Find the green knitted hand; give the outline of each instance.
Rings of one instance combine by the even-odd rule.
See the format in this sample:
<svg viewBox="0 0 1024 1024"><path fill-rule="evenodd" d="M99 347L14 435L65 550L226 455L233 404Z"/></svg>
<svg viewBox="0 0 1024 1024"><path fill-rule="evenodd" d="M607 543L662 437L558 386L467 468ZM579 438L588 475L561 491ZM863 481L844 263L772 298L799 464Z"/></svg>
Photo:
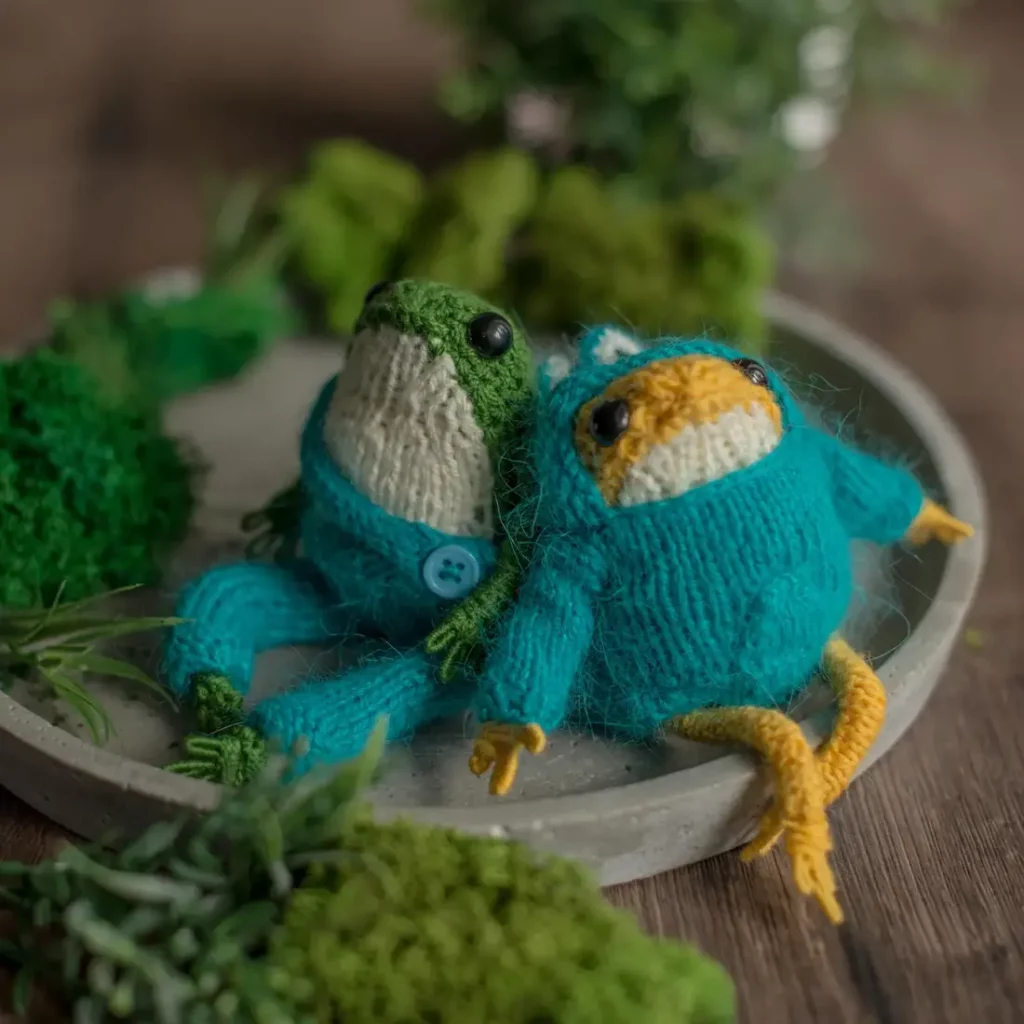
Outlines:
<svg viewBox="0 0 1024 1024"><path fill-rule="evenodd" d="M449 613L445 619L427 638L426 649L429 654L444 655L441 666L441 679L449 682L463 664L473 669L475 657L482 649L482 644L489 630L512 602L521 577L521 568L514 547L506 541L499 555L498 565L492 575Z"/></svg>
<svg viewBox="0 0 1024 1024"><path fill-rule="evenodd" d="M442 680L447 682L454 678L461 666L471 663L480 637L480 608L471 598L464 601L450 613L448 617L428 636L425 647L428 653L436 655L443 655L440 672Z"/></svg>
<svg viewBox="0 0 1024 1024"><path fill-rule="evenodd" d="M237 725L215 736L201 735L190 735L185 741L186 759L165 767L168 772L238 788L256 777L266 764L268 755L266 742L256 730L244 725Z"/></svg>
<svg viewBox="0 0 1024 1024"><path fill-rule="evenodd" d="M244 717L242 696L234 687L227 677L214 673L197 673L191 677L191 693L199 732L205 734L217 734L242 723Z"/></svg>

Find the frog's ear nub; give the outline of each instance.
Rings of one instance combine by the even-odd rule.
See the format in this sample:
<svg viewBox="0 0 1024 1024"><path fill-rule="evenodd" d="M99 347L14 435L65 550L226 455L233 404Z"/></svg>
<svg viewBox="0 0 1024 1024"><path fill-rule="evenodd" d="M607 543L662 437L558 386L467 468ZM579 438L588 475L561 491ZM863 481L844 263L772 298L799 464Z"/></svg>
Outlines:
<svg viewBox="0 0 1024 1024"><path fill-rule="evenodd" d="M585 364L611 365L623 358L640 352L644 346L636 339L617 326L605 325L589 329L579 340L580 361Z"/></svg>
<svg viewBox="0 0 1024 1024"><path fill-rule="evenodd" d="M573 367L572 362L567 355L557 354L549 357L540 365L538 373L538 381L540 390L544 395L552 390L563 380L571 374Z"/></svg>

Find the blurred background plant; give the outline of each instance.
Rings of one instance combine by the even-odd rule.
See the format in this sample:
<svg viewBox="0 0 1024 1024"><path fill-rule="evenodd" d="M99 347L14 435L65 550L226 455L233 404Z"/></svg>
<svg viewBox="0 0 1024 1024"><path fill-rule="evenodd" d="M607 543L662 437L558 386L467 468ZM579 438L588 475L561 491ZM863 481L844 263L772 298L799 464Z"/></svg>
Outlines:
<svg viewBox="0 0 1024 1024"><path fill-rule="evenodd" d="M206 183L205 255L200 268L169 269L102 299L92 301L60 300L51 307L49 344L86 367L114 400L154 409L172 398L233 377L277 339L294 331L299 323L281 283L281 265L287 252L285 236L267 226L268 208L264 186L253 178L232 182L213 180Z"/></svg>
<svg viewBox="0 0 1024 1024"><path fill-rule="evenodd" d="M818 167L853 97L892 97L908 89L953 87L963 78L928 47L923 31L943 17L954 0L793 0L772 4L733 0L673 3L662 0L549 0L511 5L494 0L425 0L423 7L461 39L462 67L445 81L440 98L446 112L503 144L476 152L427 180L416 169L357 140L338 140L315 147L304 176L285 192L278 214L291 252L291 283L319 322L334 331L349 329L366 289L381 278L397 275L432 277L485 294L515 311L534 332L573 331L584 323L613 319L644 333L719 334L756 350L766 338L759 297L773 277L774 243L841 265L862 253L851 219Z"/></svg>
<svg viewBox="0 0 1024 1024"><path fill-rule="evenodd" d="M446 81L441 100L446 110L461 121L504 124L507 135L555 163L580 162L648 197L671 199L691 190L721 189L759 204L770 198L787 179L817 161L836 134L849 100L859 93L888 96L908 88L946 87L956 80L951 69L920 40L917 31L935 24L955 0L711 0L677 3L660 0L548 0L510 4L495 0L425 0L427 10L444 20L461 36L464 67Z"/></svg>

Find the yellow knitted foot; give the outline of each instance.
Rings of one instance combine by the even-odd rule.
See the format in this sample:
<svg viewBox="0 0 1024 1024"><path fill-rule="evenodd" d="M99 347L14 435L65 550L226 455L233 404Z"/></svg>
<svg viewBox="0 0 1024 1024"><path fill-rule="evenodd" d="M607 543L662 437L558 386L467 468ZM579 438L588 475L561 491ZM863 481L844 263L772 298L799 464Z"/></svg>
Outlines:
<svg viewBox="0 0 1024 1024"><path fill-rule="evenodd" d="M841 638L835 637L827 645L823 658L825 674L837 695L838 709L830 736L817 750L815 756L821 775L826 806L834 802L848 787L858 767L875 741L884 723L887 699L884 687L870 666ZM757 835L749 847L763 854L772 848L782 832L777 808L773 807L764 817Z"/></svg>
<svg viewBox="0 0 1024 1024"><path fill-rule="evenodd" d="M831 921L838 924L844 919L836 897L835 880L827 858L832 846L826 813L822 779L811 748L798 725L776 710L751 707L736 707L697 711L675 720L672 725L682 736L702 742L739 743L755 749L765 758L772 770L775 793L775 807L785 835L785 846L791 861L794 881L801 892L814 897ZM764 851L752 844L741 853L742 860L750 860Z"/></svg>
<svg viewBox="0 0 1024 1024"><path fill-rule="evenodd" d="M506 796L513 784L517 773L520 752L525 749L532 754L542 753L546 746L546 736L538 725L530 724L522 726L486 722L475 742L469 765L471 771L479 777L493 767L489 788L491 795Z"/></svg>
<svg viewBox="0 0 1024 1024"><path fill-rule="evenodd" d="M923 545L934 538L947 545L955 544L972 536L974 531L970 525L955 518L941 506L927 498L918 515L907 532L905 539L915 546Z"/></svg>

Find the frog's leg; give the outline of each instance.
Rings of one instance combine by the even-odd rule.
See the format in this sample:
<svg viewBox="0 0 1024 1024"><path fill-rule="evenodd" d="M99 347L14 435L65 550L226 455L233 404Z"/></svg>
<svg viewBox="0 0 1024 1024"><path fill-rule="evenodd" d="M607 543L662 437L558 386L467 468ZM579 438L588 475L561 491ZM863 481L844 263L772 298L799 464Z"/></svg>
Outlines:
<svg viewBox="0 0 1024 1024"><path fill-rule="evenodd" d="M884 722L887 698L884 686L869 665L841 638L836 636L827 644L822 661L824 673L836 693L838 707L830 737L818 748L815 756L822 776L826 805L831 804L846 790L860 764L877 737ZM773 807L764 817L757 836L748 848L755 855L767 853L782 833L777 808Z"/></svg>
<svg viewBox="0 0 1024 1024"><path fill-rule="evenodd" d="M373 660L332 678L309 681L288 692L271 697L256 706L249 716L249 726L284 750L301 750L294 769L299 774L318 763L338 763L359 755L380 717L387 717L387 740L392 741L408 740L421 725L467 709L473 692L467 681L440 682L437 663L418 649Z"/></svg>
<svg viewBox="0 0 1024 1024"><path fill-rule="evenodd" d="M836 898L834 877L827 858L832 844L826 813L823 781L811 748L798 725L777 710L755 707L728 707L696 711L674 720L671 726L684 737L702 742L737 743L751 747L765 758L773 772L776 804L796 884L802 893L814 896L828 917L835 923L842 922L842 912ZM743 850L743 859L750 859L757 851Z"/></svg>
<svg viewBox="0 0 1024 1024"><path fill-rule="evenodd" d="M247 693L257 653L286 644L323 643L346 634L350 625L339 612L337 600L309 564L298 561L285 565L242 563L215 567L191 583L181 595L175 615L184 621L169 632L161 673L168 687L180 696L191 696L197 676L212 684L205 691Z"/></svg>

